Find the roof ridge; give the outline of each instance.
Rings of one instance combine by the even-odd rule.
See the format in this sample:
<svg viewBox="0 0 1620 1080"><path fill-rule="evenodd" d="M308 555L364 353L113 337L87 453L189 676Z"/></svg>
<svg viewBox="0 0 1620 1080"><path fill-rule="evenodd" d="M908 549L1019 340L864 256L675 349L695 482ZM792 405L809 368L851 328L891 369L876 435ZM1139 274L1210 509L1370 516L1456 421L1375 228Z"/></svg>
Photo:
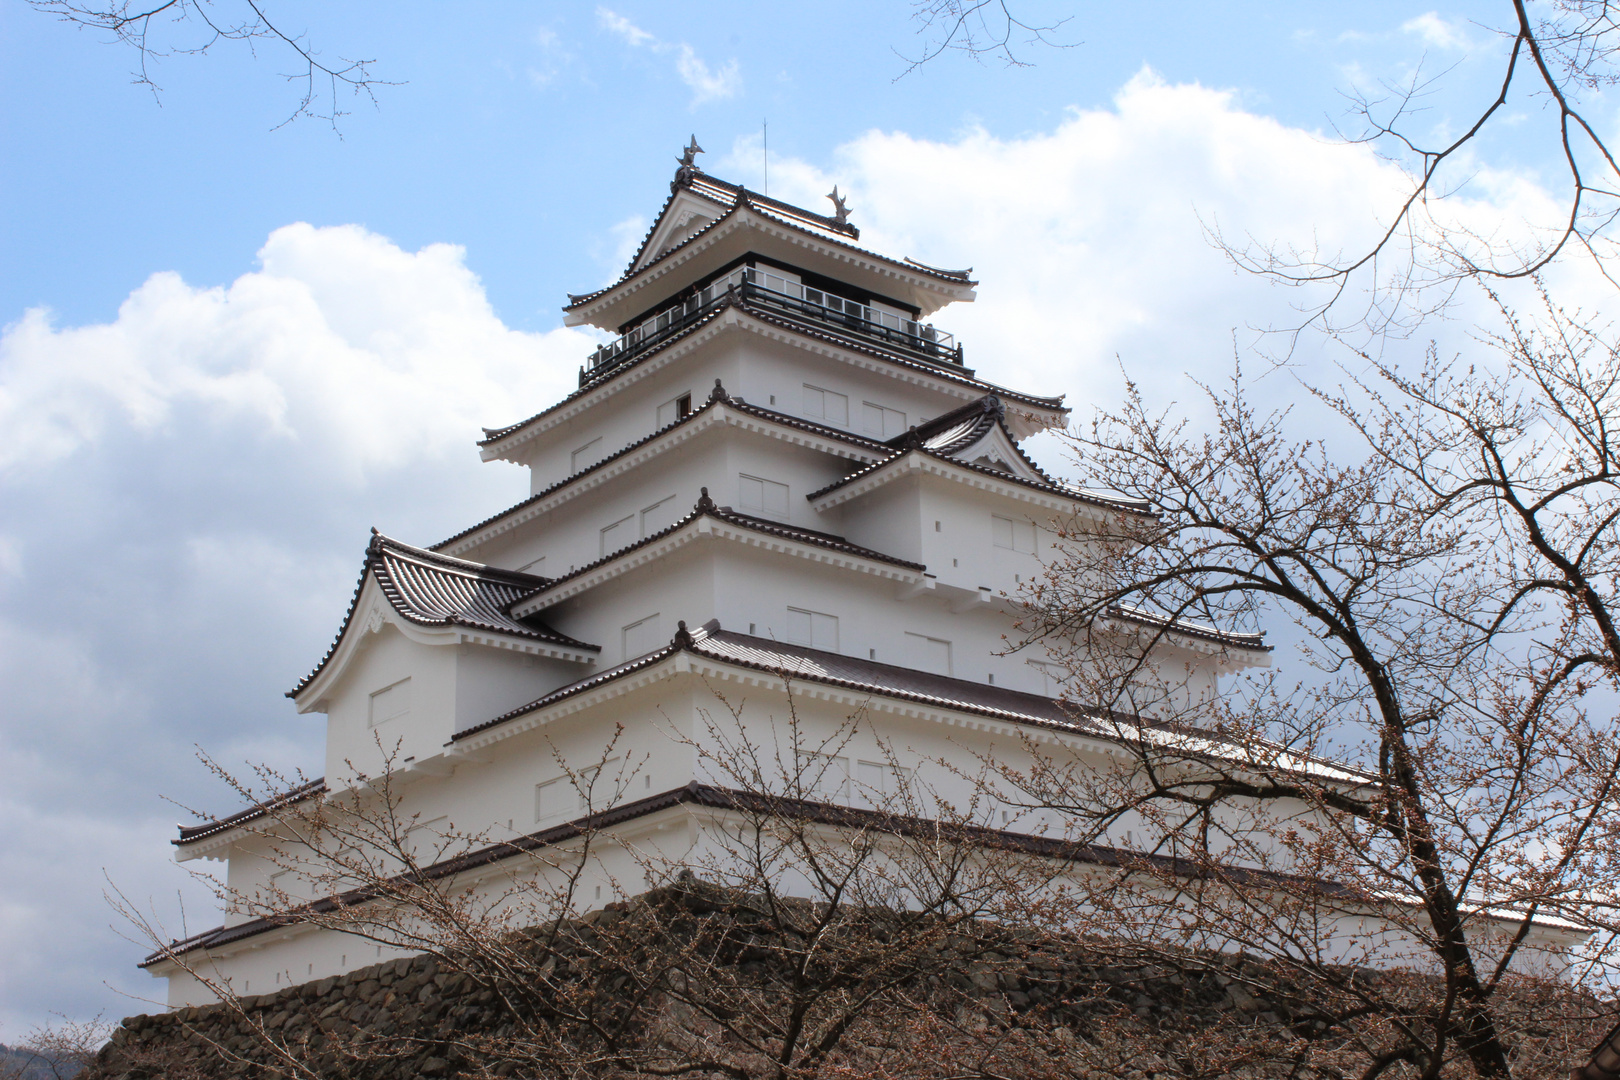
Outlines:
<svg viewBox="0 0 1620 1080"><path fill-rule="evenodd" d="M710 222L638 267L633 263L617 281L587 294L568 294L570 302L563 307L565 311L576 309L625 284L663 262L667 258L706 234L741 210L754 209L783 224L809 232L808 226L817 226L858 239L859 231L847 232L855 227L824 224L814 212L776 201L739 187L739 194L725 211ZM970 279L954 272L941 270L905 257L896 258L834 237L817 237L827 243L958 286L976 284ZM775 204L810 219L805 222L795 222L772 206L760 203ZM654 231L668 209L667 201L653 225ZM650 233L636 255L638 260L646 243L651 237Z"/></svg>
<svg viewBox="0 0 1620 1080"><path fill-rule="evenodd" d="M576 579L674 534L704 516L764 533L799 539L812 545L843 550L851 554L923 572L927 566L852 543L834 534L822 533L739 513L730 508L715 505L706 486L701 488L701 496L691 512L665 528L589 563L553 580L542 592L549 591L562 584ZM514 603L533 598L533 594Z"/></svg>
<svg viewBox="0 0 1620 1080"><path fill-rule="evenodd" d="M1051 481L1043 482L990 468L921 446L898 449L891 456L863 467L805 496L806 500L814 500L883 469L911 453L919 453L949 464L1014 484L1048 492L1073 500L1097 506L1145 515L1151 511L1124 501L1112 500Z"/></svg>
<svg viewBox="0 0 1620 1080"><path fill-rule="evenodd" d="M558 402L524 419L500 428L483 428L487 436L476 443L485 448L503 440L603 386L662 352L710 322L726 308L737 308L755 319L845 347L900 366L1037 408L1068 412L1062 394L1049 398L1026 394L951 370L946 366L910 359L901 354L884 350L858 338L841 336L811 327L807 323L783 317L777 313L751 304L733 294L729 294L709 312L679 332L650 347L630 360L614 366L600 378L571 392Z"/></svg>
<svg viewBox="0 0 1620 1080"><path fill-rule="evenodd" d="M499 567L442 553L432 549L411 545L373 529L374 538L367 551L388 552L433 565L436 570L471 577L500 581L517 587L542 588L553 579L547 577Z"/></svg>
<svg viewBox="0 0 1620 1080"><path fill-rule="evenodd" d="M237 812L192 826L179 826L179 838L170 842L176 846L192 843L244 822L261 816L280 806L287 805L325 790L325 780L323 776L294 786L278 794L269 796Z"/></svg>
<svg viewBox="0 0 1620 1080"><path fill-rule="evenodd" d="M727 394L717 399L712 391L709 400L689 414L659 428L583 469L554 482L542 490L432 546L429 550L436 553L438 549L459 541L522 508L552 495L573 483L691 422L718 404L788 427L796 428L872 449L884 449L887 445L882 441L755 404Z"/></svg>
<svg viewBox="0 0 1620 1080"><path fill-rule="evenodd" d="M316 665L284 696L295 699L330 665L353 623L368 576L374 576L384 599L399 617L421 626L462 626L472 630L531 638L553 644L600 652L600 647L563 634L542 623L523 622L509 614L510 605L549 586L552 579L498 568L417 547L390 538L373 527L359 578L338 632ZM425 572L457 577L475 584L485 583L517 591L520 595L508 598L489 598L490 608L503 614L512 623L510 627L487 621L475 621L472 615L451 613L433 619L416 610L388 565L389 556L411 561Z"/></svg>

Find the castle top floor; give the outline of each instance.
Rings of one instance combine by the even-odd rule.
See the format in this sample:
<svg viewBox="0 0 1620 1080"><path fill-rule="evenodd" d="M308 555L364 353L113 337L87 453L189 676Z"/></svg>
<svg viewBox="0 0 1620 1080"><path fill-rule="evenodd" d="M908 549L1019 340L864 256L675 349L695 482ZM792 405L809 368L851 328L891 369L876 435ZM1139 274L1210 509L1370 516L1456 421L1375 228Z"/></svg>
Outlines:
<svg viewBox="0 0 1620 1080"><path fill-rule="evenodd" d="M974 284L967 271L942 270L908 259L895 259L858 246L859 230L848 221L849 208L833 189L834 215L824 216L710 176L695 166L696 141L687 147L665 203L621 279L587 295L570 295L564 318L568 325L589 325L626 335L662 312L746 265L774 271L780 293L801 303L823 306L837 316L865 319L877 327L922 338L920 321L949 303L974 300Z"/></svg>

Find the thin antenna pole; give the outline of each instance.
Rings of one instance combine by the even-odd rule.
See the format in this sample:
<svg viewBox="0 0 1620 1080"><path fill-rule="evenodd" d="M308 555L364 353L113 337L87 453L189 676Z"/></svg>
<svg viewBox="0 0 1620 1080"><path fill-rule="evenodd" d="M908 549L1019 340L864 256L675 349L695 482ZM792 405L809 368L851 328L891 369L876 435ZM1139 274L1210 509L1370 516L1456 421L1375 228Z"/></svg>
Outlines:
<svg viewBox="0 0 1620 1080"><path fill-rule="evenodd" d="M762 193L768 196L768 119L762 121L763 140L762 138L763 150L763 170Z"/></svg>

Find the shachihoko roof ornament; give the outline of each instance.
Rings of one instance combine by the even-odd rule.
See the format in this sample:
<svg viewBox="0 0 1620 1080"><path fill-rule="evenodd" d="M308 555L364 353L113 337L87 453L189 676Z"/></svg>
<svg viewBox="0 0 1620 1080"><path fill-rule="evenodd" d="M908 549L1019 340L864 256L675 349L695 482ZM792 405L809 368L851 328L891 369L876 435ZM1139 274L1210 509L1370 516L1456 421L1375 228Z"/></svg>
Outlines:
<svg viewBox="0 0 1620 1080"><path fill-rule="evenodd" d="M831 192L826 197L834 203L834 217L839 225L847 225L850 211L845 198L840 196L836 183Z"/></svg>
<svg viewBox="0 0 1620 1080"><path fill-rule="evenodd" d="M695 165L695 155L706 152L696 143L695 134L690 137L689 142L678 159L679 166L671 185L672 193L681 187L687 186L703 171Z"/></svg>

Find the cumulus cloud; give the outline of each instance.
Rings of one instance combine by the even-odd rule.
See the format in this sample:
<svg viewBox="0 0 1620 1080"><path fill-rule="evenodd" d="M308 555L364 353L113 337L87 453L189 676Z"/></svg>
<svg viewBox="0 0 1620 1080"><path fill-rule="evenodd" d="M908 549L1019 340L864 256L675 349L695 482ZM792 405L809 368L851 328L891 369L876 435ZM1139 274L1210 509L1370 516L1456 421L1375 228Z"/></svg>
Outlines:
<svg viewBox="0 0 1620 1080"><path fill-rule="evenodd" d="M0 424L10 436L0 448L0 469L35 468L96 442L111 424L150 434L172 429L177 415L189 406L203 409L216 424L231 424L248 437L317 445L347 468L395 467L464 446L476 419L515 415L524 405L559 389L583 338L573 330L533 336L508 329L496 318L459 247L437 243L412 254L356 226L319 229L299 223L275 231L258 254L263 268L223 288L194 288L172 273L156 273L124 302L114 323L58 330L45 309L30 310L0 336Z"/></svg>
<svg viewBox="0 0 1620 1080"><path fill-rule="evenodd" d="M923 140L902 132L869 131L840 148L827 166L782 157L771 162L772 194L806 206L826 208L824 194L835 182L849 195L863 245L952 269L971 265L980 284L977 303L942 310L936 321L965 341L968 362L989 378L1014 386L1062 387L1085 416L1091 402L1117 399L1121 361L1142 382L1167 393L1191 393L1185 374L1216 379L1230 368L1234 344L1252 345L1256 328L1292 325L1302 295L1239 272L1209 238L1212 226L1241 245L1250 237L1315 247L1324 252L1361 250L1377 236L1378 222L1409 188L1405 175L1366 146L1349 146L1242 109L1233 94L1196 85L1169 85L1146 70L1121 89L1110 107L1074 110L1052 130L1009 139L975 128L949 140ZM1450 210L1482 235L1501 234L1507 221L1542 218L1552 205L1546 192L1521 175L1481 172L1477 198L1458 199ZM739 143L724 168L757 170L757 144Z"/></svg>
<svg viewBox="0 0 1620 1080"><path fill-rule="evenodd" d="M173 824L187 815L161 797L208 810L229 810L232 797L211 784L192 757L198 744L227 762L319 767L321 719L295 716L280 694L322 653L355 582L370 524L426 544L523 497L526 478L510 466L480 466L473 444L481 426L511 423L563 394L594 337L577 330L522 334L501 323L458 247L435 244L411 253L359 227L277 229L259 253L260 267L223 287L197 287L168 272L152 275L106 324L61 328L44 310L27 311L0 336L0 586L0 832L11 838L0 853L0 1026L19 1036L51 1009L78 1016L134 1011L102 985L144 998L154 985L133 967L142 950L120 937L102 900L102 869L137 902L155 904L170 930L181 931L180 895L195 919L215 919L212 903L169 858Z"/></svg>
<svg viewBox="0 0 1620 1080"><path fill-rule="evenodd" d="M693 94L690 104L693 108L711 101L734 97L741 90L741 76L739 62L734 58L715 69L698 56L691 44L666 42L631 22L628 18L604 7L598 7L597 12L599 26L622 39L632 48L645 48L660 54L674 53L676 73Z"/></svg>

